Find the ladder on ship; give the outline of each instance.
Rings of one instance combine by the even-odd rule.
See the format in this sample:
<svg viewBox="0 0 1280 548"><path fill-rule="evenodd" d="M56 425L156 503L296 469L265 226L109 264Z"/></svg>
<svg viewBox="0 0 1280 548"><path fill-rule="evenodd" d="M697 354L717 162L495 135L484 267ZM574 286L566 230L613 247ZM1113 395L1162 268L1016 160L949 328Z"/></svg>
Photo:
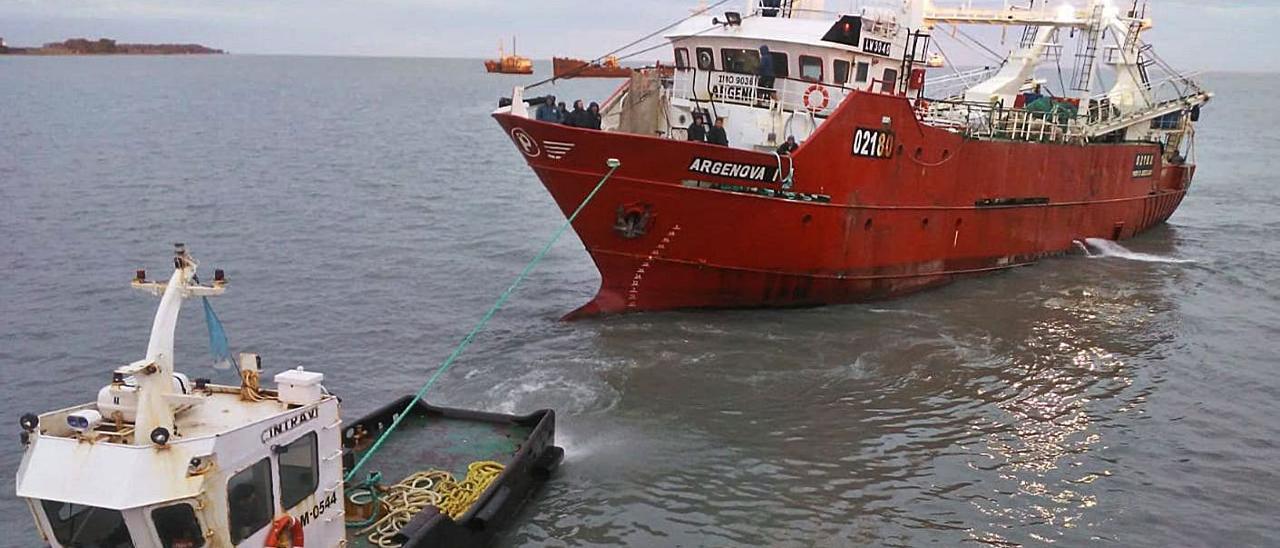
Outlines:
<svg viewBox="0 0 1280 548"><path fill-rule="evenodd" d="M1099 3L1094 6L1089 25L1086 30L1078 49L1075 62L1075 71L1072 90L1077 92L1086 93L1091 92L1094 71L1100 39L1105 30L1103 26L1103 15L1104 5Z"/></svg>

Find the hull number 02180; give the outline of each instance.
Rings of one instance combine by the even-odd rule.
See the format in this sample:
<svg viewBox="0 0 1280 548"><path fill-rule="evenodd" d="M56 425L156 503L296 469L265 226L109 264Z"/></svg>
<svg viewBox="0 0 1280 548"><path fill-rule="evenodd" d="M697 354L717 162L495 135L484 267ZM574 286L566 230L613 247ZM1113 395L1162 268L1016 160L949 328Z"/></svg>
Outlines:
<svg viewBox="0 0 1280 548"><path fill-rule="evenodd" d="M885 131L861 128L857 128L854 133L853 138L852 155L883 159L891 158L893 154L894 143L893 135Z"/></svg>

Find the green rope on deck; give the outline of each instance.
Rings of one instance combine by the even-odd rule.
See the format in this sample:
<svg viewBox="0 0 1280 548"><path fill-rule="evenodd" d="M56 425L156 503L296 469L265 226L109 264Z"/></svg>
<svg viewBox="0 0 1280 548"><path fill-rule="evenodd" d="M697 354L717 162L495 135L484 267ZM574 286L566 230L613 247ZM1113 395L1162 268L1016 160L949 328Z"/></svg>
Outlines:
<svg viewBox="0 0 1280 548"><path fill-rule="evenodd" d="M524 268L514 281L500 296L476 325L465 337L417 393L401 413L397 414L392 423L346 475L343 481L349 483L359 471L381 447L409 413L422 399L438 380L453 364L458 357L472 342L530 273L545 257L553 246L562 236L620 166L616 160L610 159L608 163L609 170L541 250Z"/></svg>

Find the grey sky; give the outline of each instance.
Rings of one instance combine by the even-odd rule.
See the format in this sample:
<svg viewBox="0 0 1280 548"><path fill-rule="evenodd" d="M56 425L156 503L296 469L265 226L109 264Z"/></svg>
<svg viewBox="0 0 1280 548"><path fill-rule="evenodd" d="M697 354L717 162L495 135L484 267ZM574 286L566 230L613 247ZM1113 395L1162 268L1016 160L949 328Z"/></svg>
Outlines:
<svg viewBox="0 0 1280 548"><path fill-rule="evenodd" d="M697 0L126 0L0 0L0 34L12 45L30 45L72 37L112 37L124 41L153 42L196 42L241 53L264 53L462 57L492 56L499 40L518 34L521 52L540 59L560 54L591 58L688 14ZM1239 0L1216 2L1189 0L1152 0L1157 27L1149 38L1168 61L1186 68L1261 71L1280 71L1280 37L1280 0ZM646 61L671 55L664 50L642 56ZM937 0L941 4L960 1Z"/></svg>

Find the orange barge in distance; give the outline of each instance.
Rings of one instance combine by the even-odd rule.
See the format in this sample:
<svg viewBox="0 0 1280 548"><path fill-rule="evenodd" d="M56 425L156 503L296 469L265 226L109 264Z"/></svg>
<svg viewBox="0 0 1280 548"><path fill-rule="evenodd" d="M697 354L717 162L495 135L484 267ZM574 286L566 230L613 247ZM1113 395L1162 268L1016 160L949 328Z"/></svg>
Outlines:
<svg viewBox="0 0 1280 548"><path fill-rule="evenodd" d="M516 74L533 74L533 64L530 58L520 56L516 54L516 41L514 36L512 40L513 46L513 51L511 55L505 55L501 41L499 44L499 58L495 60L487 60L484 62L487 73Z"/></svg>
<svg viewBox="0 0 1280 548"><path fill-rule="evenodd" d="M634 70L620 65L617 57L609 56L600 63L589 63L583 60L557 57L553 58L553 76L558 79L581 78L629 78Z"/></svg>

